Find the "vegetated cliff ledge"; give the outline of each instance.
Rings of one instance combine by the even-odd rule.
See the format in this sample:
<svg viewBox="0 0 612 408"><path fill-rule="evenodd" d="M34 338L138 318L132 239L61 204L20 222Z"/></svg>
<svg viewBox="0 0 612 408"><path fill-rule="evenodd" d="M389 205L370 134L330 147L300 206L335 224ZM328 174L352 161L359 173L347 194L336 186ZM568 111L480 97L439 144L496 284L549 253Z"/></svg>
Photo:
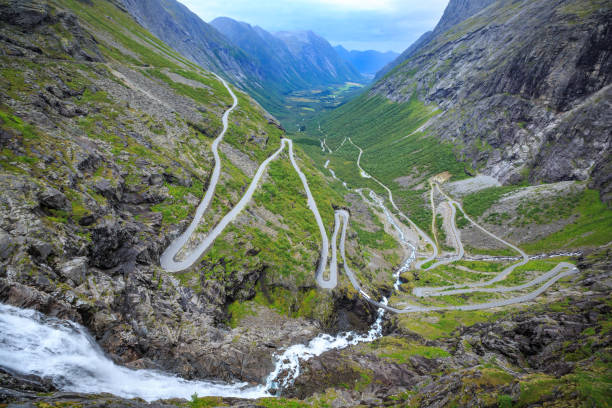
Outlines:
<svg viewBox="0 0 612 408"><path fill-rule="evenodd" d="M612 163L610 150L612 121L612 8L607 0L507 1L494 2L467 19L438 32L423 45L414 47L409 57L374 85L370 94L384 96L392 101L405 102L415 95L425 102L439 106L443 112L429 123L424 132L455 144L456 155L480 172L494 176L506 183L514 183L524 180L531 182L551 182L565 180L591 180L591 186L599 190L604 201L610 203L612 199ZM459 1L451 1L448 7L453 8Z"/></svg>

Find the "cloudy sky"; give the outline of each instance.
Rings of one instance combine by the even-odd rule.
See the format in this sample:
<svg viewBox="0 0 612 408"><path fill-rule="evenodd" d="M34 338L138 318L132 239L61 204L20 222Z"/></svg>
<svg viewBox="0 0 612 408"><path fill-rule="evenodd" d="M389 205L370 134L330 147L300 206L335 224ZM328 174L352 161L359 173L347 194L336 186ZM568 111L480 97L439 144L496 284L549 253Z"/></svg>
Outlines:
<svg viewBox="0 0 612 408"><path fill-rule="evenodd" d="M406 48L424 32L433 28L441 16L448 0L179 0L207 22L219 16L225 16L259 26L269 31L296 30L311 30L324 37L334 45L341 44L347 48L360 50L373 49L381 51L391 50L401 52Z"/></svg>

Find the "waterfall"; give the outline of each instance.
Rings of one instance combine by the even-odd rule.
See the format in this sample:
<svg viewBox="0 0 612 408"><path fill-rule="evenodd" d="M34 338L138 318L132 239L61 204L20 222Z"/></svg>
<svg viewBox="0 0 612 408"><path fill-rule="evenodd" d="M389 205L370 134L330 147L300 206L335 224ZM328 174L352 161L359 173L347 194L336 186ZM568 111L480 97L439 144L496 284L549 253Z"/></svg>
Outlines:
<svg viewBox="0 0 612 408"><path fill-rule="evenodd" d="M252 399L271 396L271 390L275 393L293 383L300 373L300 362L334 349L342 349L361 342L373 341L382 335L383 309L379 309L377 319L367 333L344 332L334 336L327 334L318 335L306 345L300 344L290 346L281 355L277 356L274 370L268 376L265 385L252 386L245 383L230 383L186 380L171 374L149 369L134 370L116 364L104 353L84 327L71 321L46 316L37 311L0 304L0 366L19 375L32 375L48 379L60 390L84 393L108 393L125 398L141 398L149 402L160 399L179 398L189 399L192 395L230 397Z"/></svg>
<svg viewBox="0 0 612 408"><path fill-rule="evenodd" d="M299 344L293 345L286 349L282 354L275 356L276 360L275 368L269 375L266 380L266 390L276 392L291 385L298 377L300 373L300 362L305 361L331 350L336 350L343 349L349 346L364 342L371 342L382 336L382 321L384 314L384 309L379 308L377 314L377 318L367 333L363 334L358 334L352 331L346 332L342 332L335 336L327 334L321 334L310 341L307 345ZM387 299L383 298L382 304L387 304Z"/></svg>
<svg viewBox="0 0 612 408"><path fill-rule="evenodd" d="M189 399L191 395L251 398L270 396L263 386L249 386L244 383L227 384L208 381L189 381L173 375L153 370L133 370L116 364L108 358L88 333L85 328L71 321L48 317L38 312L0 304L0 366L21 375L33 375L50 379L59 390L86 393L107 393L126 398L141 398L147 401L171 398L184 398Z"/></svg>

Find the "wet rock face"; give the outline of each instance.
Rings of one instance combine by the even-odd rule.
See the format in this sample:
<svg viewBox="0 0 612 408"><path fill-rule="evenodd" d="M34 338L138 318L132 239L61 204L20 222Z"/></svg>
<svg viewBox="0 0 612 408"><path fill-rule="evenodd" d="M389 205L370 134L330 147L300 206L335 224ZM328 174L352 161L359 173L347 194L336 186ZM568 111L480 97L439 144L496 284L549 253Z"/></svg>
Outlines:
<svg viewBox="0 0 612 408"><path fill-rule="evenodd" d="M50 316L72 320L82 324L82 319L78 310L69 303L41 291L25 285L17 283L9 283L4 279L0 279L0 301L19 307L34 309Z"/></svg>
<svg viewBox="0 0 612 408"><path fill-rule="evenodd" d="M345 331L356 330L366 332L370 327L372 323L376 320L377 312L377 308L365 301L362 297L358 296L352 298L341 292L334 293L335 301L335 311L336 309L335 320L330 325L329 329L332 331Z"/></svg>
<svg viewBox="0 0 612 408"><path fill-rule="evenodd" d="M432 135L462 147L459 153L473 167L506 183L518 182L527 178L532 183L593 179L592 186L601 190L603 200L609 200L610 181L603 171L610 162L612 77L612 12L609 7L596 7L578 16L570 2L560 2L553 6L545 0L514 2L510 13L508 3L498 2L483 8L469 19L451 18L455 10L463 10L466 2L458 0L449 2L447 24L440 23L427 44L416 51L394 72L374 85L373 91L395 101L405 101L412 97L414 88L424 102L438 105L444 112L431 123L427 131Z"/></svg>
<svg viewBox="0 0 612 408"><path fill-rule="evenodd" d="M120 224L115 221L108 220L93 229L92 234L91 256L90 257L92 265L104 269L109 269L115 267L123 261L129 260L129 254L125 253L118 253L125 243L129 243L130 237L130 231L122 229Z"/></svg>

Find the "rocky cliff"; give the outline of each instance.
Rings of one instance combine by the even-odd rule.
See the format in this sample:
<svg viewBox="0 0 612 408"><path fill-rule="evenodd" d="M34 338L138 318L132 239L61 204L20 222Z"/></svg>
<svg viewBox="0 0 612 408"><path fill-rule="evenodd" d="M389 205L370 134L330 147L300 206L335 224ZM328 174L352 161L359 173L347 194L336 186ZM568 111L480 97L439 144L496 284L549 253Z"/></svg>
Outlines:
<svg viewBox="0 0 612 408"><path fill-rule="evenodd" d="M434 29L425 33L420 37L396 58L385 66L376 74L376 79L380 78L412 56L431 41L435 37L442 34L452 27L480 12L496 1L494 0L455 0L449 2L440 20Z"/></svg>
<svg viewBox="0 0 612 408"><path fill-rule="evenodd" d="M361 79L359 72L348 62L342 59L331 46L328 41L311 31L304 31L296 32L284 31L275 33L275 36L283 41L289 50L300 63L298 67L309 80L309 82L330 83L341 83L347 81L357 81Z"/></svg>
<svg viewBox="0 0 612 408"><path fill-rule="evenodd" d="M135 19L140 24L175 50L197 64L209 70L226 75L239 85L246 86L246 81L253 82L262 80L257 63L238 48L234 46L218 31L212 26L206 23L182 4L174 0L145 1L139 0L121 0L124 7Z"/></svg>
<svg viewBox="0 0 612 408"><path fill-rule="evenodd" d="M601 190L603 200L610 201L610 154L612 50L612 9L607 1L497 1L466 20L454 25L464 15L454 12L464 3L451 1L447 10L448 24L442 24L425 45L412 49L404 61L373 86L371 94L384 96L392 101L404 102L415 96L427 103L436 105L443 111L423 129L428 134L453 143L458 156L476 170L493 176L506 183L591 179L591 185Z"/></svg>

